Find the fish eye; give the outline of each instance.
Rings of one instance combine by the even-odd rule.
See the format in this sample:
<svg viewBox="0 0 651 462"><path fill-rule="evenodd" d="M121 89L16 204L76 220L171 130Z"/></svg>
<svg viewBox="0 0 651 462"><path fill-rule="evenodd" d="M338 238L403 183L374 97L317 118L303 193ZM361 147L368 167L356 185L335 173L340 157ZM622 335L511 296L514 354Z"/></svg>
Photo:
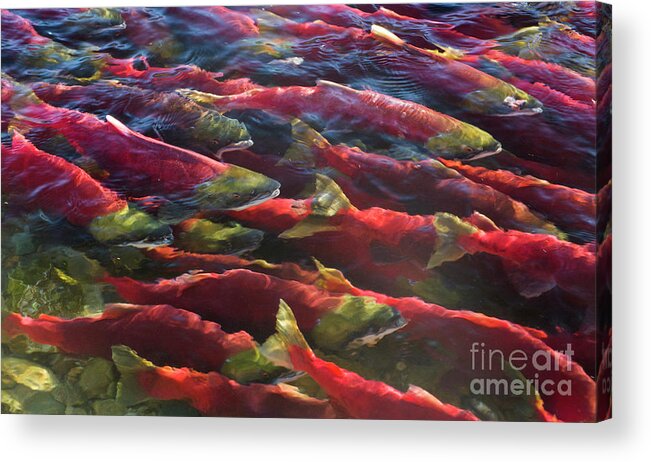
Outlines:
<svg viewBox="0 0 651 462"><path fill-rule="evenodd" d="M465 153L470 153L474 152L474 149L472 147L465 145L463 145L462 148Z"/></svg>

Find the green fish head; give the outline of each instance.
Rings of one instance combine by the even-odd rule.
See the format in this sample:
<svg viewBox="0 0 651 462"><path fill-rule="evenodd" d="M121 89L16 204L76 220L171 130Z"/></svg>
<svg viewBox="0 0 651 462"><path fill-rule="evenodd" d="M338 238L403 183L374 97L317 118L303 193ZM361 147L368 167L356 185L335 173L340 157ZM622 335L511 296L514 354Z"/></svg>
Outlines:
<svg viewBox="0 0 651 462"><path fill-rule="evenodd" d="M237 120L222 115L215 111L206 111L195 123L193 129L193 135L199 142L214 146L222 152L229 149L243 149L252 145L253 143L245 125ZM205 109L199 108L203 111Z"/></svg>
<svg viewBox="0 0 651 462"><path fill-rule="evenodd" d="M317 347L327 351L336 351L355 348L365 345L373 345L385 336L403 327L406 323L395 308L376 302L373 298L347 295L343 297L343 302L335 309L322 317L310 333Z"/></svg>
<svg viewBox="0 0 651 462"><path fill-rule="evenodd" d="M121 210L107 215L96 217L90 224L88 228L93 237L102 243L111 244L126 244L136 246L149 246L169 244L172 240L172 232L168 225L162 224L148 214L129 205Z"/></svg>
<svg viewBox="0 0 651 462"><path fill-rule="evenodd" d="M262 231L245 227L235 222L221 223L217 223L204 219L198 219L192 223L178 235L175 242L178 247L192 252L207 253L230 254L238 254L253 250L259 247L263 239L264 235Z"/></svg>
<svg viewBox="0 0 651 462"><path fill-rule="evenodd" d="M428 139L425 145L427 149L437 156L449 159L471 160L486 157L497 154L502 151L502 145L488 133L478 128L463 122L458 122L458 126L454 129L446 132L441 133Z"/></svg>
<svg viewBox="0 0 651 462"><path fill-rule="evenodd" d="M463 106L464 110L476 114L502 116L515 116L534 115L542 113L543 109L542 103L535 98L524 91L506 82L502 82L494 87L475 91L466 96Z"/></svg>
<svg viewBox="0 0 651 462"><path fill-rule="evenodd" d="M240 383L261 382L269 382L281 376L287 370L274 364L262 354L258 348L254 348L239 353L227 359L223 365L220 372L224 375Z"/></svg>
<svg viewBox="0 0 651 462"><path fill-rule="evenodd" d="M228 169L221 175L198 186L193 199L195 208L205 211L240 210L262 203L279 195L280 191L280 183L261 174L233 165L229 165Z"/></svg>

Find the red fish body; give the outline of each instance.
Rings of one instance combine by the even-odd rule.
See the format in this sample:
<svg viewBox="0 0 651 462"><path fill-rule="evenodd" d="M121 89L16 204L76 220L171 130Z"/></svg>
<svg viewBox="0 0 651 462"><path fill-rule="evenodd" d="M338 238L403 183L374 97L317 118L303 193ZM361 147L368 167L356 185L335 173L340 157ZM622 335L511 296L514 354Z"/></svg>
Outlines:
<svg viewBox="0 0 651 462"><path fill-rule="evenodd" d="M124 344L146 357L172 366L185 366L202 371L219 371L226 359L244 351L255 348L255 342L246 332L225 333L218 324L203 320L196 314L167 305L142 306L117 304L108 305L101 316L66 319L45 315L34 319L13 313L3 320L3 331L10 337L23 334L36 342L55 346L65 352L78 355L100 356L111 359L111 346Z"/></svg>
<svg viewBox="0 0 651 462"><path fill-rule="evenodd" d="M344 4L333 4L331 5L294 5L290 6L276 5L271 7L270 11L287 18L304 23L323 21L329 24L347 28L356 28L368 30L374 24L382 26L406 38L410 43L427 48L437 44L443 44L466 50L482 50L491 45L484 41L463 34L453 29L453 25L442 22L424 19L419 19L399 14L382 6L374 12L367 12Z"/></svg>
<svg viewBox="0 0 651 462"><path fill-rule="evenodd" d="M147 257L165 265L165 270L173 273L180 274L195 270L200 270L211 273L220 273L230 269L250 269L250 270L284 279L299 281L310 285L319 277L318 273L304 269L299 265L292 262L270 263L264 260L250 260L234 255L225 255L187 252L170 247L157 247L144 251Z"/></svg>
<svg viewBox="0 0 651 462"><path fill-rule="evenodd" d="M151 398L163 400L182 400L187 401L204 416L223 417L309 418L335 418L336 414L328 402L303 395L292 387L285 385L275 385L257 384L243 385L216 372L203 373L187 368L159 367L138 357L132 350L122 346L113 348L113 359L122 377L121 399L129 404L136 404Z"/></svg>
<svg viewBox="0 0 651 462"><path fill-rule="evenodd" d="M178 8L169 8L165 10L167 15L182 21L186 26L193 27L192 40L196 41L220 39L228 42L249 37L255 37L259 35L259 31L257 25L251 18L246 15L222 6L211 6L207 7Z"/></svg>
<svg viewBox="0 0 651 462"><path fill-rule="evenodd" d="M306 343L299 330L292 312L283 301L279 310L277 325L279 342L286 348L289 356L289 366L296 370L303 371L309 374L329 396L330 400L350 418L370 419L427 420L478 420L471 412L460 409L452 405L443 403L426 391L414 386L404 393L382 382L367 380L355 373L344 369L335 364L318 358Z"/></svg>
<svg viewBox="0 0 651 462"><path fill-rule="evenodd" d="M110 173L112 181L120 180L120 185L126 188L131 197L160 196L173 201L183 201L184 206L190 209L219 209L240 208L263 201L279 193L279 183L254 172L226 164L191 151L147 137L130 129L120 122L109 116L105 122L92 115L63 108L57 108L43 103L32 95L22 94L23 98L16 97L15 104L21 106L16 115L16 123L32 127L43 127L54 130L65 137L79 152L95 161L100 167ZM3 85L12 87L12 83L3 81Z"/></svg>
<svg viewBox="0 0 651 462"><path fill-rule="evenodd" d="M521 350L531 355L537 351L545 351L563 366L558 370L536 371L531 364L521 372L532 380L537 372L543 380L570 380L574 390L582 390L580 395L586 397L577 405L576 396L566 397L556 395L545 399L546 408L563 420L589 420L594 408L594 383L585 373L579 364L549 348L543 341L546 337L545 333L470 311L448 310L438 305L426 303L417 298L397 298L358 288L336 278L313 282L336 292L330 292L305 283L283 280L244 270L235 270L223 274L189 276L153 284L147 284L126 278L109 279L123 298L135 303L170 303L197 312L210 319L218 319L231 329L265 327L262 337L267 335L274 322L275 306L281 298L295 304L298 323L302 330L310 331L325 314L340 303L344 293L372 298L397 310L408 324L400 331L412 340L425 339L440 343L459 361L469 361L468 347L474 342L497 346L507 355L513 350ZM237 313L229 314L233 310L228 306L238 306ZM566 344L558 343L558 348L564 348ZM210 294L221 294L216 298Z"/></svg>
<svg viewBox="0 0 651 462"><path fill-rule="evenodd" d="M533 83L538 82L546 85L553 89L564 93L577 101L590 105L596 100L596 90L594 80L575 71L564 67L558 64L537 60L531 60L509 55L498 50L488 50L481 55L465 55L459 59L463 62L489 72L491 66L483 63L485 59L499 63L500 69L495 75L503 79L504 70L513 75L513 77Z"/></svg>
<svg viewBox="0 0 651 462"><path fill-rule="evenodd" d="M366 152L343 145L332 145L317 133L307 127L306 137L308 146L314 154L317 165L331 167L351 178L352 182L367 191L376 192L369 197L391 197L399 206L398 210L408 210L413 211L411 205L419 208L417 212L424 213L449 212L459 216L467 216L477 211L488 216L502 227L530 232L556 233L555 227L529 211L526 205L513 199L490 184L471 177L467 178L433 160L415 162L409 161L398 161L391 158ZM341 183L342 188L348 197L355 196L356 191L346 187L346 183ZM367 206L384 206L384 203L372 203ZM294 136L299 137L301 132Z"/></svg>
<svg viewBox="0 0 651 462"><path fill-rule="evenodd" d="M444 164L458 171L466 177L479 184L485 184L507 195L528 205L548 217L554 222L564 227L591 233L595 232L596 208L596 201L594 195L578 189L571 188L541 180L528 176L520 176L506 170L492 170L454 161L442 160ZM491 215L478 209L477 210L489 216Z"/></svg>
<svg viewBox="0 0 651 462"><path fill-rule="evenodd" d="M268 88L252 90L236 95L217 96L213 95L185 93L197 101L212 105L221 111L244 109L263 110L288 119L297 117L306 120L316 117L323 123L332 126L343 126L382 133L424 145L428 149L441 155L469 158L494 154L501 150L501 145L488 134L465 123L421 105L395 98L371 91L359 91L337 84L321 81L312 87L301 87L297 86Z"/></svg>
<svg viewBox="0 0 651 462"><path fill-rule="evenodd" d="M294 302L301 327L307 331L311 330L322 316L337 306L340 302L339 298L331 296L315 287L243 269L234 269L220 274L202 273L194 275L185 275L175 279L150 284L127 278L108 278L107 282L115 286L119 294L125 299L133 303L161 303L173 305L199 314L202 318L218 322L228 331L245 330L255 334L257 338L264 339L274 331L275 315L276 308L281 298L287 298Z"/></svg>
<svg viewBox="0 0 651 462"><path fill-rule="evenodd" d="M595 287L594 273L596 266L596 256L593 244L580 245L560 240L553 236L528 234L513 230L507 231L497 229L479 230L472 233L458 236L459 244L469 253L482 252L500 257L512 280L523 296L534 297L556 286L581 300L586 306L594 307Z"/></svg>
<svg viewBox="0 0 651 462"><path fill-rule="evenodd" d="M127 203L114 192L104 187L80 168L59 157L48 154L38 149L19 133L14 131L11 147L3 149L2 164L2 183L3 191L9 194L11 198L33 209L41 209L48 213L64 216L71 223L78 226L87 226L97 217L111 214L127 208Z"/></svg>
<svg viewBox="0 0 651 462"><path fill-rule="evenodd" d="M545 409L562 420L571 421L593 421L595 411L595 383L586 373L578 362L579 357L568 357L546 345L546 334L505 321L470 311L460 310L450 310L435 304L427 303L415 297L397 298L370 291L355 289L353 293L370 296L397 309L407 322L402 332L414 338L432 339L445 345L448 349L456 354L458 361L466 361L466 369L472 369L471 357L468 353L469 346L474 342L498 346L506 356L517 350L524 351L530 357L539 351L544 351L559 364L559 369L540 371L529 363L521 372L528 378L532 379L538 376L544 380L548 379L557 383L561 380L571 380L573 391L572 396L553 395L543 399ZM566 338L567 342L558 342L554 346L563 351L568 344L575 345L572 339ZM468 339L463 343L458 343L461 338Z"/></svg>
<svg viewBox="0 0 651 462"><path fill-rule="evenodd" d="M40 125L52 127L66 137L79 151L97 161L101 167L137 186L133 191L134 195L181 193L191 191L195 186L223 173L228 167L223 164L187 150L181 149L135 133L118 122L105 122L92 115L63 108L57 108L44 104L35 104L21 109L19 117L30 118L30 125L35 119Z"/></svg>
<svg viewBox="0 0 651 462"><path fill-rule="evenodd" d="M48 104L92 113L99 116L109 114L120 119L126 124L135 130L159 137L174 144L196 150L206 154L215 153L222 149L237 144L243 146L252 144L245 126L237 121L223 116L216 112L203 108L175 93L167 93L133 87L112 82L99 82L91 85L77 86L68 86L60 84L49 84L42 82L31 86L36 95Z"/></svg>
<svg viewBox="0 0 651 462"><path fill-rule="evenodd" d="M113 58L108 61L105 71L108 75L117 78L126 83L140 87L153 89L159 91L173 91L180 88L190 88L218 95L236 94L261 87L246 78L235 79L222 81L218 80L222 76L220 73L210 72L193 65L181 65L174 67L157 67L151 66L143 59L119 59Z"/></svg>

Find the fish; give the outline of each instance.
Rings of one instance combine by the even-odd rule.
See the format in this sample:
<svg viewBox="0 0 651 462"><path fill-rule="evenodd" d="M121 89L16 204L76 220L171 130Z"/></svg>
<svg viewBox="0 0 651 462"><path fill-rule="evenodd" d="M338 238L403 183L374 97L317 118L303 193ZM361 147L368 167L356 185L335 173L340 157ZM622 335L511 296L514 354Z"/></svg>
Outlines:
<svg viewBox="0 0 651 462"><path fill-rule="evenodd" d="M192 151L162 142L134 131L109 114L104 122L93 115L69 109L55 107L42 102L29 90L3 79L3 85L15 88L18 92L12 97L11 106L21 108L15 111L13 124L30 128L44 127L64 136L81 154L91 159L111 174L111 180L128 189L128 194L135 197L150 196L161 196L167 201L160 217L167 221L185 218L199 210L240 210L265 201L278 195L280 184L260 174L235 166L225 164Z"/></svg>
<svg viewBox="0 0 651 462"><path fill-rule="evenodd" d="M171 280L164 280L154 283L146 283L126 277L106 277L104 281L112 285L123 299L135 304L168 304L197 313L204 319L220 323L228 331L245 330L259 339L265 339L274 332L276 306L281 298L287 298L295 304L301 327L308 332L320 348L329 351L338 351L356 345L356 340L363 337L369 344L401 328L405 323L392 307L374 302L371 298L346 295L334 296L314 286L301 283L243 269L233 269L219 274L213 273L186 274Z"/></svg>
<svg viewBox="0 0 651 462"><path fill-rule="evenodd" d="M542 114L544 105L536 98L513 85L481 71L476 72L469 66L457 60L451 59L436 51L419 48L405 41L381 26L372 25L370 34L373 38L412 55L412 59L403 59L391 60L392 69L401 71L422 85L429 91L437 95L433 101L446 96L438 96L438 93L456 95L463 95L455 101L454 98L447 97L452 107L463 113L480 113L486 115L505 115L509 116Z"/></svg>
<svg viewBox="0 0 651 462"><path fill-rule="evenodd" d="M321 22L347 28L358 28L368 31L374 25L378 25L393 31L403 36L413 45L430 48L444 42L448 46L468 51L479 52L490 47L490 43L461 33L454 28L454 24L430 19L419 19L398 13L385 7L380 7L371 12L366 11L347 5L337 4L329 5L299 5L293 6L277 5L271 6L268 10L276 14L300 23Z"/></svg>
<svg viewBox="0 0 651 462"><path fill-rule="evenodd" d="M251 138L244 124L198 105L172 92L159 92L126 85L111 81L101 81L90 85L80 86L70 86L41 82L31 85L32 90L43 101L51 105L91 113L100 116L111 115L122 120L125 124L134 130L176 145L187 148L206 155L218 155L225 150L246 148L252 145Z"/></svg>
<svg viewBox="0 0 651 462"><path fill-rule="evenodd" d="M388 30L376 24L370 26L370 32L354 27L333 26L322 21L297 23L274 15L265 10L255 10L252 14L273 45L270 50L247 50L246 44L240 55L247 57L241 67L229 62L228 72L249 72L255 75L274 72L273 67L282 62L276 55L280 52L286 60L298 59L295 73L303 77L292 76L292 80L310 84L314 79L335 80L341 83L355 84L360 78L381 81L397 77L419 86L419 97L412 99L441 112L461 114L465 112L487 114L533 115L542 112L543 108L539 101L512 85L454 59L450 59L444 54L420 48L404 41ZM389 85L386 91L394 96L401 96L399 85L394 91ZM265 54L277 59L265 62L262 58ZM331 65L324 69L323 60L331 61Z"/></svg>
<svg viewBox="0 0 651 462"><path fill-rule="evenodd" d="M433 215L409 215L403 212L377 208L360 210L352 206L336 183L322 175L317 175L317 193L311 198L300 201L280 199L230 216L278 234L280 238L297 240L301 247L317 258L361 277L371 271L379 279L386 278L387 284L399 277L406 277L414 281L425 280L428 270L459 259L468 254L484 253L500 257L513 284L524 297L533 298L557 286L588 304L594 299L593 277L595 254L589 243L583 246L562 240L550 234L533 234L515 230L502 231L490 219L476 212L465 220L446 212L439 212ZM388 262L378 262L378 255L372 252L375 245L389 252Z"/></svg>
<svg viewBox="0 0 651 462"><path fill-rule="evenodd" d="M256 89L235 95L216 95L190 90L178 90L184 95L200 103L224 112L231 110L248 109L262 110L289 119L297 118L308 121L316 117L324 124L386 134L418 144L434 155L449 158L476 159L497 154L502 150L501 144L489 134L473 126L413 102L402 100L368 90L360 91L336 83L320 80L314 87L302 87L296 86Z"/></svg>
<svg viewBox="0 0 651 462"><path fill-rule="evenodd" d="M557 286L568 293L580 300L582 305L594 309L595 293L594 273L596 268L596 254L593 242L581 245L559 239L550 235L525 233L514 230L502 231L488 219L478 214L465 221L448 214L439 214L440 226L456 231L458 245L470 254L481 252L497 256L501 259L510 281L524 297L531 298L536 297ZM435 259L430 261L429 267L439 266Z"/></svg>
<svg viewBox="0 0 651 462"><path fill-rule="evenodd" d="M135 305L118 303L106 305L102 314L98 316L67 319L48 315L32 318L15 313L9 314L2 322L3 333L10 338L25 334L32 340L43 344L52 345L69 354L110 358L113 345L125 345L134 349L144 356L171 366L188 367L202 372L219 371L229 357L257 348L254 339L245 332L226 333L219 324L203 320L196 314L168 305Z"/></svg>
<svg viewBox="0 0 651 462"><path fill-rule="evenodd" d="M577 32L567 25L559 22L547 19L539 22L538 24L520 29L510 34L504 35L496 39L500 51L527 59L539 59L560 64L589 77L595 77L595 65L596 47L594 38Z"/></svg>
<svg viewBox="0 0 651 462"><path fill-rule="evenodd" d="M511 351L520 350L532 354L538 351L545 351L561 365L560 370L540 371L532 367L525 368L522 372L526 378L534 379L536 372L544 380L571 380L573 390L582 390L569 397L558 396L544 397L544 408L561 419L571 421L580 420L591 421L594 411L594 381L586 374L575 356L570 358L546 346L551 334L469 310L451 310L435 303L427 303L416 297L394 297L378 292L357 287L347 280L341 272L333 268L328 268L316 261L317 270L303 270L299 273L274 271L275 278L301 282L296 287L312 286L333 298L343 298L344 294L369 297L396 310L405 321L398 333L413 342L422 340L439 344L458 361L468 361L467 346L474 342L497 346L508 356ZM165 301L171 303L188 303L189 299L185 294L191 291L200 291L198 283L187 286L178 281L159 282L153 285L143 284L133 280L121 279L116 284L118 291L127 299L143 302ZM289 300L297 306L297 314L301 328L306 331L301 313L306 300L315 300L300 290L287 288L282 290L282 282L272 278L273 283L265 290L278 290L279 296ZM190 263L187 268L206 268L197 263L206 261L199 255L191 255L186 253L164 260L181 262L185 259L196 259L194 264ZM250 261L230 262L229 268L251 269L257 273L268 271L261 265L252 265ZM232 282L233 297L239 300L246 300L246 284ZM256 303L267 317L265 324L271 323L270 317L275 313L273 303ZM147 251L148 255L170 255L170 248L158 248ZM563 350L568 343L553 335L555 349ZM238 288L243 292L240 297L234 296ZM247 274L252 280L262 276ZM570 338L570 343L577 349L576 342ZM202 289L208 297L210 288ZM201 303L197 301L192 308L200 307ZM465 344L458 341L462 338L466 339ZM224 267L213 269L224 271ZM297 293L296 299L290 294Z"/></svg>
<svg viewBox="0 0 651 462"><path fill-rule="evenodd" d="M264 233L258 230L244 227L236 222L218 223L207 219L191 218L174 226L175 244L179 248L193 252L199 252L232 255L237 255L255 250L260 246L264 237Z"/></svg>
<svg viewBox="0 0 651 462"><path fill-rule="evenodd" d="M558 167L528 158L519 157L504 149L500 156L495 156L480 162L482 166L492 169L508 170L519 175L528 175L557 184L593 193L595 189L594 178L583 169L567 167Z"/></svg>
<svg viewBox="0 0 651 462"><path fill-rule="evenodd" d="M189 272L199 270L210 273L220 273L230 269L250 269L256 272L305 283L310 284L320 277L318 273L303 268L299 265L289 261L274 263L261 259L248 259L233 255L198 253L185 251L174 247L166 246L158 247L144 250L145 256L151 260L164 264L163 271L178 275Z"/></svg>
<svg viewBox="0 0 651 462"><path fill-rule="evenodd" d="M166 8L165 13L168 17L177 18L196 33L192 33L193 40L201 41L202 39L213 40L217 37L227 42L249 37L256 37L260 34L258 27L254 20L247 15L223 6L208 6L204 7L194 7L188 8L184 7Z"/></svg>
<svg viewBox="0 0 651 462"><path fill-rule="evenodd" d="M173 91L179 88L193 89L218 95L238 94L247 91L262 88L247 78L239 78L220 80L224 76L220 73L211 72L194 65L180 65L172 67L161 67L151 66L145 58L120 59L112 58L107 58L107 63L103 70L106 78L114 78L125 84L160 91Z"/></svg>
<svg viewBox="0 0 651 462"><path fill-rule="evenodd" d="M459 172L467 178L479 184L485 184L509 196L526 204L566 229L582 231L591 235L588 239L592 238L596 228L596 200L595 195L576 188L570 188L538 179L532 176L521 176L506 170L494 170L453 161L442 159L443 164ZM476 209L477 211L490 217L489 213Z"/></svg>
<svg viewBox="0 0 651 462"><path fill-rule="evenodd" d="M277 235L282 239L289 240L302 250L328 264L343 269L352 276L364 279L369 273L387 290L403 278L414 281L425 280L428 276L426 265L430 255L436 255L441 262L454 261L466 254L456 245L454 233L439 236L434 229L435 216L419 216L377 207L361 210L354 207L333 180L322 174L316 174L316 193L305 199L294 199L278 198L240 212L227 212L230 217L254 227Z"/></svg>
<svg viewBox="0 0 651 462"><path fill-rule="evenodd" d="M466 54L456 55L454 58L504 80L507 80L512 77L532 83L538 82L567 95L574 100L591 105L597 100L596 93L595 81L575 71L557 64L535 59L527 59L507 54L499 50L492 49L486 51L479 55L473 54Z"/></svg>
<svg viewBox="0 0 651 462"><path fill-rule="evenodd" d="M118 400L126 405L134 405L151 399L166 400L185 400L204 416L224 417L309 418L335 418L337 415L328 401L310 397L301 393L294 387L284 384L275 385L254 383L247 385L241 384L217 372L204 373L188 368L176 368L168 366L157 366L151 362L138 356L136 352L126 346L113 346L112 351L112 358L121 376L119 384Z"/></svg>
<svg viewBox="0 0 651 462"><path fill-rule="evenodd" d="M39 35L29 21L10 11L2 9L2 25L4 32L2 36L3 54L3 71L10 75L28 80L51 81L79 84L86 84L102 79L117 79L126 84L159 91L171 91L180 88L189 88L217 94L226 94L237 93L260 87L246 78L233 79L221 81L222 73L210 72L193 65L181 65L170 67L162 67L150 66L146 57L116 58L107 53L99 52L88 48L72 49L60 43Z"/></svg>
<svg viewBox="0 0 651 462"><path fill-rule="evenodd" d="M48 38L39 35L30 22L22 17L6 9L1 10L3 62L3 71L18 77L24 73L32 78L36 77L42 80L53 77L56 73L55 69L72 79L86 81L98 78L102 64L100 55L94 55L72 49Z"/></svg>
<svg viewBox="0 0 651 462"><path fill-rule="evenodd" d="M458 420L475 421L479 420L472 412L442 402L421 388L412 386L404 393L382 382L367 380L355 373L344 369L331 362L322 360L314 354L300 331L292 311L285 302L281 300L277 318L276 345L270 346L263 352L268 358L280 365L305 372L313 378L326 393L335 406L345 412L347 417L363 419L432 420Z"/></svg>
<svg viewBox="0 0 651 462"><path fill-rule="evenodd" d="M346 280L341 273L319 265L319 271L324 271L326 284L339 288L348 287L349 293L371 297L396 309L407 322L400 332L412 341L422 339L442 345L449 354L454 354L457 362L455 367L459 368L458 361L467 361L466 365L461 368L472 369L471 359L467 352L467 346L474 342L498 346L505 355L512 351L520 350L532 355L538 351L545 351L559 366L558 370L542 371L529 365L521 370L522 375L530 379L538 377L555 381L566 380L571 382L574 392L571 396L544 396L543 407L561 420L572 421L593 421L595 413L595 382L585 371L578 360L578 355L567 356L563 352L569 343L576 349L573 339L566 342L557 341L551 348L550 335L544 332L504 320L467 310L451 310L437 304L425 302L417 297L393 297L381 293L355 287ZM460 338L467 338L467 343L459 343Z"/></svg>
<svg viewBox="0 0 651 462"><path fill-rule="evenodd" d="M358 148L351 148L343 144L332 145L316 131L298 119L292 122L295 144L289 149L286 158L290 163L297 152L304 158L297 161L314 163L318 166L334 168L368 191L375 192L370 197L390 197L413 213L449 212L459 216L467 216L476 211L486 215L502 227L528 232L553 234L561 237L562 233L550 222L544 220L530 211L524 203L513 200L518 198L488 183L471 176L460 175L437 160L432 159L421 161L398 161L388 157L362 151ZM445 164L480 169L457 161L442 160ZM345 184L341 186L346 195L351 196ZM378 204L366 204L370 207Z"/></svg>
<svg viewBox="0 0 651 462"><path fill-rule="evenodd" d="M18 131L13 130L11 147L3 148L2 165L2 191L6 194L10 206L18 204L27 208L64 217L73 225L86 228L93 237L103 243L140 243L151 245L170 243L172 238L171 229L131 204L87 174L84 170L60 157L55 156L38 149Z"/></svg>

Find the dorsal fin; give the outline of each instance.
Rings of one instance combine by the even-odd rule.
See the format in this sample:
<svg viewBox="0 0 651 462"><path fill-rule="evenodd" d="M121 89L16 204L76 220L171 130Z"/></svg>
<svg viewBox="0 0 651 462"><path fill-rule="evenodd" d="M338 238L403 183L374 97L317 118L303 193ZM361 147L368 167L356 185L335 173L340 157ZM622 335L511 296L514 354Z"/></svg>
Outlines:
<svg viewBox="0 0 651 462"><path fill-rule="evenodd" d="M348 92L353 94L357 94L359 90L356 90L345 85L330 81L321 79L316 81L316 87L323 87L336 89Z"/></svg>

